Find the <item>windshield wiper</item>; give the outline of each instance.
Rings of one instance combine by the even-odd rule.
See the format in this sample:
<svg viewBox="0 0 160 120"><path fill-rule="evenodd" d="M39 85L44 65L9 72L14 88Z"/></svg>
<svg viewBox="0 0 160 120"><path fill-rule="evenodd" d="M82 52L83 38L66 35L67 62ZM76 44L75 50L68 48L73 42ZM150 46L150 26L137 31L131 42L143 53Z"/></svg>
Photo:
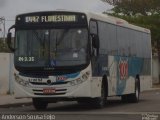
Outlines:
<svg viewBox="0 0 160 120"><path fill-rule="evenodd" d="M58 31L55 35L56 39L55 37L56 41L56 44L55 48L56 46L55 51L55 58L57 54L57 51L58 47L63 40L64 40L64 36L68 30L67 30L63 32L59 39L59 42L58 39L57 35L58 37Z"/></svg>
<svg viewBox="0 0 160 120"><path fill-rule="evenodd" d="M45 53L45 38L46 40L45 35L44 35L43 39L39 37L38 32L34 30L33 31L33 32L35 36L40 43L40 44L42 47L42 54L44 57Z"/></svg>
<svg viewBox="0 0 160 120"><path fill-rule="evenodd" d="M33 32L35 36L37 39L38 40L39 40L41 45L45 43L44 42L38 35L38 32L34 30L33 31Z"/></svg>
<svg viewBox="0 0 160 120"><path fill-rule="evenodd" d="M67 30L69 29L65 30L64 31L60 37L58 43L56 40L56 46L57 46L64 40L65 34L69 31ZM57 36L58 32L56 35ZM57 37L56 38L57 41Z"/></svg>

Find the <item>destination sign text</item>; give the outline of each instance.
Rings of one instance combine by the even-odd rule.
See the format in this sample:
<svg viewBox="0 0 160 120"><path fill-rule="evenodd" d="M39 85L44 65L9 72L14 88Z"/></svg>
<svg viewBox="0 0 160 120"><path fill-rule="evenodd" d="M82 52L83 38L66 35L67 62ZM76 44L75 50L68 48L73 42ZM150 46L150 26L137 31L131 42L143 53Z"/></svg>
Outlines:
<svg viewBox="0 0 160 120"><path fill-rule="evenodd" d="M25 18L25 22L28 23L38 23L39 22L44 23L47 22L45 23L50 22L76 22L77 20L76 21L76 16L74 15L52 15L48 16L26 16Z"/></svg>

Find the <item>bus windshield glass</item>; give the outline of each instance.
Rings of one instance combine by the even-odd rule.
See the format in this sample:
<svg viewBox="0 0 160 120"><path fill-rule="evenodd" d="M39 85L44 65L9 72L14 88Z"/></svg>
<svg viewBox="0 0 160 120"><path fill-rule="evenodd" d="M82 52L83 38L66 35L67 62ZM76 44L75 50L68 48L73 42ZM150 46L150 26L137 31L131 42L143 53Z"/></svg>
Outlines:
<svg viewBox="0 0 160 120"><path fill-rule="evenodd" d="M88 30L85 28L70 28L66 29L36 29L30 30L26 29L18 30L16 32L16 43L15 48L16 46L15 57L15 65L21 67L53 67L76 66L86 64L87 60L87 54L88 34Z"/></svg>

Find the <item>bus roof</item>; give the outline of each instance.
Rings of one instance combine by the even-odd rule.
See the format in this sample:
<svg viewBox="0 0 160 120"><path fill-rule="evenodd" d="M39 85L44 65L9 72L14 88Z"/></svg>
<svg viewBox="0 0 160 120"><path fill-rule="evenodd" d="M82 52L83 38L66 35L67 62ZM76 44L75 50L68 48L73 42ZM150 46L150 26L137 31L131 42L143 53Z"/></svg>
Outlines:
<svg viewBox="0 0 160 120"><path fill-rule="evenodd" d="M131 24L130 24L126 21L122 19L107 15L108 14L96 13L89 12L87 13L86 13L90 20L91 19L95 19L100 21L107 22L111 24L112 24L124 27L135 30L147 33L150 33L150 30L146 28L141 27Z"/></svg>
<svg viewBox="0 0 160 120"><path fill-rule="evenodd" d="M50 12L50 13L53 12L68 12L83 13L87 15L88 20L93 19L105 22L109 22L108 23L124 27L135 30L147 33L150 33L150 30L146 28L141 27L131 24L130 24L126 21L122 19L116 17L110 16L106 14L98 13L89 12L79 11L66 10L62 9L62 10L46 11L42 11L36 12L26 13L17 15L17 16L31 14L37 13Z"/></svg>

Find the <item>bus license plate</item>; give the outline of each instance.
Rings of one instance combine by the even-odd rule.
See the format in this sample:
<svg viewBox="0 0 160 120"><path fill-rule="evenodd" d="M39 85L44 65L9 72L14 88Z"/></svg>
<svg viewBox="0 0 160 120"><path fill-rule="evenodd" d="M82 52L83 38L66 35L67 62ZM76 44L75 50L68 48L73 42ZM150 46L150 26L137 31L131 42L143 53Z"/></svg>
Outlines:
<svg viewBox="0 0 160 120"><path fill-rule="evenodd" d="M50 94L55 93L55 89L51 88L44 88L43 91L43 93L48 94Z"/></svg>

